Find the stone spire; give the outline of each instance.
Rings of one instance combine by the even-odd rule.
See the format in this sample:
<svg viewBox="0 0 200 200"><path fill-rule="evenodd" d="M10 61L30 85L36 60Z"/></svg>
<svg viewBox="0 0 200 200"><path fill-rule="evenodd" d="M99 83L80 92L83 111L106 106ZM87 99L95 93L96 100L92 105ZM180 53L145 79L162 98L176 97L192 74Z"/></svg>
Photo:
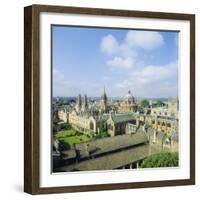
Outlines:
<svg viewBox="0 0 200 200"><path fill-rule="evenodd" d="M81 94L78 95L77 103L77 107L78 111L80 111L82 106L82 103Z"/></svg>
<svg viewBox="0 0 200 200"><path fill-rule="evenodd" d="M100 102L101 110L105 112L107 111L107 97L105 89L105 85L104 87L103 94L102 93Z"/></svg>
<svg viewBox="0 0 200 200"><path fill-rule="evenodd" d="M104 85L103 95L102 93L101 99L105 102L107 103L107 96L105 91L105 87Z"/></svg>
<svg viewBox="0 0 200 200"><path fill-rule="evenodd" d="M84 99L83 106L83 110L86 110L88 107L88 99L86 94L84 94Z"/></svg>

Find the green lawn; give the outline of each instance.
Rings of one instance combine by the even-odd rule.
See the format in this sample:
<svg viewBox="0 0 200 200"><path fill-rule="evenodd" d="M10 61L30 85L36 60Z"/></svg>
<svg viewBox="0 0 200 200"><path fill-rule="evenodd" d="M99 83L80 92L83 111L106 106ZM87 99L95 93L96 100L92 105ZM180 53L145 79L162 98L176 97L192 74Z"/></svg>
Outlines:
<svg viewBox="0 0 200 200"><path fill-rule="evenodd" d="M71 129L66 130L62 131L58 131L55 135L55 137L59 139L60 138L62 138L74 136L78 134L78 132L74 129L71 128Z"/></svg>
<svg viewBox="0 0 200 200"><path fill-rule="evenodd" d="M97 139L105 137L109 136L108 135L107 133L102 133L99 135L93 134L95 133L90 133L84 134L77 131L73 128L71 128L66 130L60 131L59 131L53 136L58 139L59 139L60 143L63 149L70 149L71 146L76 143L82 142L89 141L93 139Z"/></svg>
<svg viewBox="0 0 200 200"><path fill-rule="evenodd" d="M64 138L64 142L70 144L70 145L80 142L88 141L92 139L86 135L79 135L81 136L76 136L66 137Z"/></svg>
<svg viewBox="0 0 200 200"><path fill-rule="evenodd" d="M70 128L70 129L62 131L59 131L53 136L60 140L60 145L65 149L69 149L71 145L75 144L75 143L87 141L91 140L94 136L91 134L86 134L88 135L79 132L72 128Z"/></svg>

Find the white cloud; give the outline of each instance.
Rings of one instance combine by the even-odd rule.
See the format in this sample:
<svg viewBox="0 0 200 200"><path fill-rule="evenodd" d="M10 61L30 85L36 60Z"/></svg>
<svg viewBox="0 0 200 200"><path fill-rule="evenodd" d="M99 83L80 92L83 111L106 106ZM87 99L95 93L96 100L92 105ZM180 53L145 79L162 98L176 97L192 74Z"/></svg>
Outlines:
<svg viewBox="0 0 200 200"><path fill-rule="evenodd" d="M142 70L131 73L131 75L135 81L136 80L139 83L145 85L143 84L148 84L160 81L162 81L170 79L177 75L177 64L175 63L171 63L163 66L156 66L152 65L144 67Z"/></svg>
<svg viewBox="0 0 200 200"><path fill-rule="evenodd" d="M160 46L164 44L164 39L162 35L160 33L152 31L128 31L125 41L128 46L135 47L139 47L148 50L159 47Z"/></svg>
<svg viewBox="0 0 200 200"><path fill-rule="evenodd" d="M152 31L128 31L124 39L121 43L117 41L117 40L114 36L110 34L106 36L103 37L101 41L100 48L102 52L108 54L108 55L117 54L121 54L125 56L128 55L130 56L131 55L135 56L136 54L136 48L142 48L146 50L151 50L149 49L157 48L163 45L164 43L164 39L162 35L158 32Z"/></svg>
<svg viewBox="0 0 200 200"><path fill-rule="evenodd" d="M115 56L113 59L107 61L107 65L111 66L116 68L129 69L133 67L134 62L133 58L129 57L122 58L122 57Z"/></svg>
<svg viewBox="0 0 200 200"><path fill-rule="evenodd" d="M137 51L139 47L145 50L149 50L154 48L158 48L160 46L164 44L164 40L161 34L157 32L151 31L128 31L124 39L121 43L117 41L117 40L114 36L110 34L102 38L100 46L102 52L106 54L111 57L106 61L106 65L120 69L129 69L133 68L136 64L141 62L142 61L138 59L138 55Z"/></svg>
<svg viewBox="0 0 200 200"><path fill-rule="evenodd" d="M128 80L124 80L120 82L117 82L115 86L117 88L130 90L128 88L132 87L133 86L133 82L132 81L127 79Z"/></svg>
<svg viewBox="0 0 200 200"><path fill-rule="evenodd" d="M167 64L163 65L148 65L144 63L148 59L148 64L152 56L153 50L160 47L165 44L164 38L161 33L154 31L134 31L132 30L127 32L121 43L114 36L110 35L104 37L101 42L101 51L109 56L106 61L106 64L114 69L125 70L123 71L116 71L116 73L123 72L123 78L121 81L119 80L114 84L112 90L117 92L122 93L129 90L135 91L137 96L156 97L161 97L172 96L177 95L178 81L178 75L177 62ZM147 56L144 60L144 55L145 53ZM143 54L141 57L141 53Z"/></svg>
<svg viewBox="0 0 200 200"><path fill-rule="evenodd" d="M152 65L146 66L140 69L134 70L136 69L130 71L128 76L126 80L122 80L121 82L116 82L115 87L121 90L126 90L128 91L129 89L135 91L137 96L156 97L176 96L178 91L178 82L177 84L178 78L178 68L177 63L171 63L166 65L160 66L156 66Z"/></svg>
<svg viewBox="0 0 200 200"><path fill-rule="evenodd" d="M114 36L110 35L106 35L108 36L103 37L101 42L101 46L100 47L102 52L109 54L113 54L117 52L119 49L119 45L117 41Z"/></svg>

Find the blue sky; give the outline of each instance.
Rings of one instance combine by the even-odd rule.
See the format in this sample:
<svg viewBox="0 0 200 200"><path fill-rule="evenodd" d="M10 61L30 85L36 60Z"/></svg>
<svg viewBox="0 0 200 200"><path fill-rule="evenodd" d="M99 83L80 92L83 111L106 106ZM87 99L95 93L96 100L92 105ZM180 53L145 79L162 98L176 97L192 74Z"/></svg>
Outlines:
<svg viewBox="0 0 200 200"><path fill-rule="evenodd" d="M134 95L138 97L147 97L151 98L177 96L178 92L178 32L163 32L135 30L113 29L93 28L79 27L53 26L52 36L53 40L53 96L77 96L78 93L84 94L85 92L89 96L100 96L105 85L107 95L111 97L120 97L126 95L128 90L131 90Z"/></svg>

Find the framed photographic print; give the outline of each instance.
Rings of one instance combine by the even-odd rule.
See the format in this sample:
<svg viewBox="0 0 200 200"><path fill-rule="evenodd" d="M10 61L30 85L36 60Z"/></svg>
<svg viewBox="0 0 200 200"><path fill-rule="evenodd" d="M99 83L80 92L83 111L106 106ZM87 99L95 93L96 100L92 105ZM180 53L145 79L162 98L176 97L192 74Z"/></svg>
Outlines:
<svg viewBox="0 0 200 200"><path fill-rule="evenodd" d="M195 184L195 16L191 14L185 14L138 11L38 5L33 5L25 8L24 13L24 72L25 78L24 89L25 93L24 106L25 115L24 140L25 149L24 154L24 191L33 194L73 192L165 186L186 185Z"/></svg>

